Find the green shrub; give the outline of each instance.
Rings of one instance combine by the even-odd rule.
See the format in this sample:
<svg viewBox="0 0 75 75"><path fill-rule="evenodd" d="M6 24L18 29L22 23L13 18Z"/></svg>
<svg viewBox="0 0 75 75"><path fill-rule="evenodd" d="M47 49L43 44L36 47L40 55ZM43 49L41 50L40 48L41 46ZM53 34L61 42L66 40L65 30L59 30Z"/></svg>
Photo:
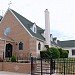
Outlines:
<svg viewBox="0 0 75 75"><path fill-rule="evenodd" d="M43 58L60 58L60 53L58 49L54 47L49 48L48 50L40 51L40 56Z"/></svg>
<svg viewBox="0 0 75 75"><path fill-rule="evenodd" d="M65 50L68 52L69 54L69 50Z"/></svg>
<svg viewBox="0 0 75 75"><path fill-rule="evenodd" d="M52 47L50 48L46 45L47 50L40 51L40 54L41 58L68 58L68 55L69 51L68 50L64 50L61 48Z"/></svg>
<svg viewBox="0 0 75 75"><path fill-rule="evenodd" d="M68 55L69 51L67 50L63 50L62 48L58 48L58 49L60 53L60 58L68 58Z"/></svg>
<svg viewBox="0 0 75 75"><path fill-rule="evenodd" d="M62 54L63 52L62 48L58 48L58 49L60 53L60 58L62 58Z"/></svg>
<svg viewBox="0 0 75 75"><path fill-rule="evenodd" d="M68 54L69 52L67 50L63 50L62 53L62 58L68 58Z"/></svg>
<svg viewBox="0 0 75 75"><path fill-rule="evenodd" d="M48 56L46 55L50 53L46 50L42 50L44 51L40 51L40 57L43 58L47 58Z"/></svg>
<svg viewBox="0 0 75 75"><path fill-rule="evenodd" d="M11 62L16 62L16 56L13 55L11 58Z"/></svg>
<svg viewBox="0 0 75 75"><path fill-rule="evenodd" d="M62 48L58 48L58 49L60 53L60 58L68 58L68 55L69 51L67 50L63 50Z"/></svg>
<svg viewBox="0 0 75 75"><path fill-rule="evenodd" d="M48 51L50 52L50 57L55 58L60 58L60 53L58 49L54 47L51 47L51 49L50 47Z"/></svg>

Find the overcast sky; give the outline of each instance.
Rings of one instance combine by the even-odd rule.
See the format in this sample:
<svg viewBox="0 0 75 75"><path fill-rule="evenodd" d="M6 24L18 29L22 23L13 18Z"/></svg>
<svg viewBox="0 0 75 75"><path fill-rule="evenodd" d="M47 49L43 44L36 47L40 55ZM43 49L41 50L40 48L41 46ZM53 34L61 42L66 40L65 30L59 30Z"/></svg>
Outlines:
<svg viewBox="0 0 75 75"><path fill-rule="evenodd" d="M75 21L74 23L75 17L75 15L74 6L75 8L74 4L75 6L74 2L75 4L74 0L11 0L12 3L10 6L10 8L14 10L28 19L33 22L34 22L39 26L44 29L45 29L45 17L44 13L45 9L48 9L50 13L50 30L52 35L53 33L53 36L58 38L58 40L71 40L75 39L75 29L74 31L75 27ZM8 3L9 5L10 0L0 0L0 15L3 15L5 13L8 8ZM3 14L2 13L3 11Z"/></svg>

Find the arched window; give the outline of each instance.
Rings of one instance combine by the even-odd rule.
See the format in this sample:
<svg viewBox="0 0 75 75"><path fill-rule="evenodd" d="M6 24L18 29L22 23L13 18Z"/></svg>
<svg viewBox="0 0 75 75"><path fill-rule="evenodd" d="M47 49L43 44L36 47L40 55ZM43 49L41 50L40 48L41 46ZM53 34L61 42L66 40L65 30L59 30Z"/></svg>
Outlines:
<svg viewBox="0 0 75 75"><path fill-rule="evenodd" d="M23 43L21 41L19 44L19 50L23 50Z"/></svg>
<svg viewBox="0 0 75 75"><path fill-rule="evenodd" d="M38 45L38 50L41 50L41 46L40 41Z"/></svg>

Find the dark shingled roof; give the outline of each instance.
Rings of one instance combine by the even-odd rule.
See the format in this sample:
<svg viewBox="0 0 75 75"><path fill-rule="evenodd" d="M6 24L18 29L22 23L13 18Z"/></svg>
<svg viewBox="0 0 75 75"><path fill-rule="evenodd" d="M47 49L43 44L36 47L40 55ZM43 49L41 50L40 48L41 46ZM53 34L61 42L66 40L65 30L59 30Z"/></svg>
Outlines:
<svg viewBox="0 0 75 75"><path fill-rule="evenodd" d="M45 38L40 34L45 32L44 31L44 30L36 25L37 29L37 33L35 33L29 28L32 27L34 23L33 23L21 15L14 11L15 10L10 9L20 21L26 28L32 35L33 36L34 36L42 40L45 40Z"/></svg>
<svg viewBox="0 0 75 75"><path fill-rule="evenodd" d="M53 41L57 40L57 37L55 37L54 36Z"/></svg>
<svg viewBox="0 0 75 75"><path fill-rule="evenodd" d="M59 45L60 44L53 42L55 41L51 41L51 45L55 45L57 48Z"/></svg>
<svg viewBox="0 0 75 75"><path fill-rule="evenodd" d="M61 41L58 40L58 42L59 46L64 48L67 47L75 47L75 40L73 40Z"/></svg>

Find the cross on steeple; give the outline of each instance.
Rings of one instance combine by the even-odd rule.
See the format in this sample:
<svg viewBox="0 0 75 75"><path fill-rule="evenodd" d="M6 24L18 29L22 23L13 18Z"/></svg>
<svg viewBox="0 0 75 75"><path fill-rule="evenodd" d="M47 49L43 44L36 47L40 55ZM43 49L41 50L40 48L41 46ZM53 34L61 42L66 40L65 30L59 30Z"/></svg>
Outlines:
<svg viewBox="0 0 75 75"><path fill-rule="evenodd" d="M10 8L11 3L12 5L11 0L8 5L8 8Z"/></svg>

